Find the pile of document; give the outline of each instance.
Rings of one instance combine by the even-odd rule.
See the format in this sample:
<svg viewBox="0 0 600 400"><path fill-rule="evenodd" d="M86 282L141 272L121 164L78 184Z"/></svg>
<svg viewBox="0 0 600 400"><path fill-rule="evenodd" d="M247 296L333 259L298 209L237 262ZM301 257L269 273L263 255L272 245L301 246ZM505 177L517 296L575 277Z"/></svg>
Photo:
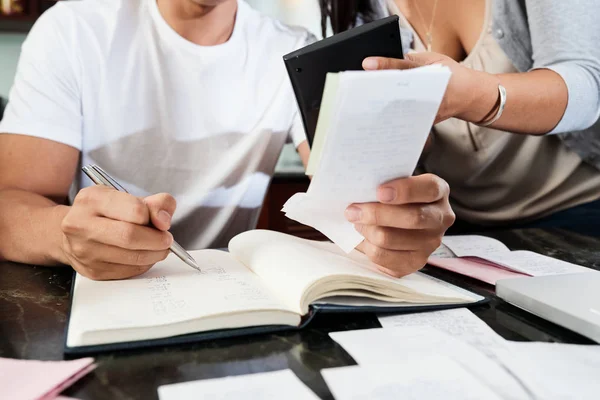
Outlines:
<svg viewBox="0 0 600 400"><path fill-rule="evenodd" d="M476 400L493 399L597 399L600 392L600 346L531 342L510 342L501 337L467 309L451 310L380 317L383 328L329 333L331 337L351 355L359 365L321 370L322 375L335 399L339 400L360 399L471 399ZM168 385L159 388L160 400L205 398L250 399L273 399L312 400L319 399L289 370Z"/></svg>

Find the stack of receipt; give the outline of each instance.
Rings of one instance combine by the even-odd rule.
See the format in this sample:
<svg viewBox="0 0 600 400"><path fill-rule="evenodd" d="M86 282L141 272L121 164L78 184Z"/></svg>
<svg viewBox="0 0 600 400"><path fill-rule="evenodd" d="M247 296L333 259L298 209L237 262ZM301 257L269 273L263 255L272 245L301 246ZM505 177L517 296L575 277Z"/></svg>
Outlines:
<svg viewBox="0 0 600 400"><path fill-rule="evenodd" d="M434 65L403 71L351 71L334 74L328 74L307 173L314 176L307 193L297 193L286 202L283 209L287 217L319 230L348 253L364 239L344 217L344 211L352 203L375 202L378 186L391 180L411 176L415 169L443 98L451 73L449 69L440 65Z"/></svg>

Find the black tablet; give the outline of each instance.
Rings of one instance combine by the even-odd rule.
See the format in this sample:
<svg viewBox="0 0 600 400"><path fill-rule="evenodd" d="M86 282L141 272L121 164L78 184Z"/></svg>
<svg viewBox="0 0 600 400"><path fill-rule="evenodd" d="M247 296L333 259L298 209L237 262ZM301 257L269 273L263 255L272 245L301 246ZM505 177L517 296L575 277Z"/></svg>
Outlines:
<svg viewBox="0 0 600 400"><path fill-rule="evenodd" d="M372 22L319 41L288 54L283 57L296 97L302 117L309 144L312 145L316 127L327 73L351 70L362 70L362 63L365 58L371 56L378 56L402 59L403 55L398 16L395 15Z"/></svg>

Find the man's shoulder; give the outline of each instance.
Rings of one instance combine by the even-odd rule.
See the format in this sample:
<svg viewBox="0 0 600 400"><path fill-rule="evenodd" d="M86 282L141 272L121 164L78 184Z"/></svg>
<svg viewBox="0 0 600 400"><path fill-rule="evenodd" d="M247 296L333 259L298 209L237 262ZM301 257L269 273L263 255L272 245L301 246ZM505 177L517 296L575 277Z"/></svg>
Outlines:
<svg viewBox="0 0 600 400"><path fill-rule="evenodd" d="M89 33L106 29L108 24L114 24L118 17L122 15L133 19L142 5L143 0L87 0L83 1L61 1L44 13L40 19L41 21L40 25L54 25L56 29L60 29L71 34L81 34L80 30L84 30Z"/></svg>
<svg viewBox="0 0 600 400"><path fill-rule="evenodd" d="M244 11L247 15L247 34L255 38L254 43L264 43L270 51L281 52L290 52L296 49L314 41L315 37L311 32L302 27L288 25L274 18L261 13L243 2L240 2L240 7L246 7Z"/></svg>
<svg viewBox="0 0 600 400"><path fill-rule="evenodd" d="M84 1L61 1L47 11L48 13L69 14L73 14L85 18L92 18L98 16L108 16L116 14L120 12L138 9L143 5L143 0L86 0Z"/></svg>

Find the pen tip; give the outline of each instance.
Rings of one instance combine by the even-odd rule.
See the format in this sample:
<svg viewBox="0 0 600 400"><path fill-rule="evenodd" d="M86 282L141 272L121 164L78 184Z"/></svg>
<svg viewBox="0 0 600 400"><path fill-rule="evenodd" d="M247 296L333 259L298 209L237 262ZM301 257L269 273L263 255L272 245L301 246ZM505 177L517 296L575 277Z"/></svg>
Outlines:
<svg viewBox="0 0 600 400"><path fill-rule="evenodd" d="M188 258L191 266L197 270L200 271L200 269L197 263L194 258L189 255L188 254Z"/></svg>

